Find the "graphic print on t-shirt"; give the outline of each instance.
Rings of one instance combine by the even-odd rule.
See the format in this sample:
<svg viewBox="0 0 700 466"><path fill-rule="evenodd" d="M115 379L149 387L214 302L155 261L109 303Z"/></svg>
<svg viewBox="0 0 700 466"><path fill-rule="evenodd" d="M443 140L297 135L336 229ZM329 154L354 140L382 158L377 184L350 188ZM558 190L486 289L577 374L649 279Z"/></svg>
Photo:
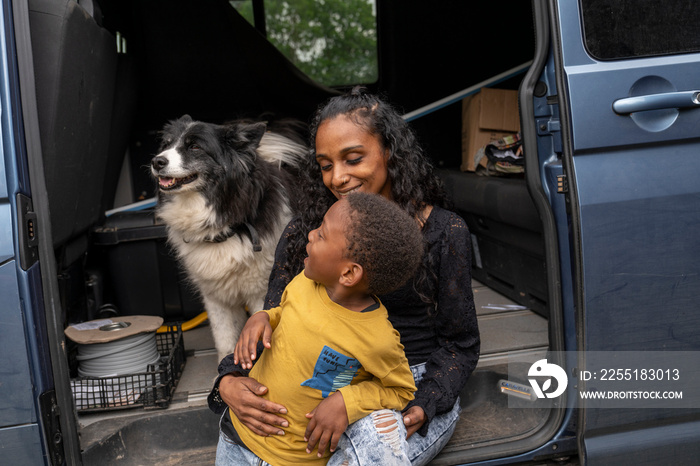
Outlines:
<svg viewBox="0 0 700 466"><path fill-rule="evenodd" d="M301 385L320 390L324 399L331 393L342 387L348 385L359 371L360 365L357 359L346 356L327 346L324 346L317 360L314 370L313 377L301 383Z"/></svg>

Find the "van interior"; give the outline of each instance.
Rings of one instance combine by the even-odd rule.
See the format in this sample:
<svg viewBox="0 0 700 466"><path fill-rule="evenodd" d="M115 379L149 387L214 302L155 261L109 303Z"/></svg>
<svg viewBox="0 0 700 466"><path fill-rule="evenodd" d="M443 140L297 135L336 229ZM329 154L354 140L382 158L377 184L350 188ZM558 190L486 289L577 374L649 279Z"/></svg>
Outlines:
<svg viewBox="0 0 700 466"><path fill-rule="evenodd" d="M158 133L165 123L187 113L197 120L219 123L238 118L292 117L308 122L319 103L357 83L382 94L407 113L481 83L502 89L518 90L524 71L493 81L489 79L533 60L535 37L530 2L425 2L417 0L376 0L377 81L326 86L306 75L266 38L264 28L251 23L238 12L236 3L223 0L29 0L28 6L38 118L60 301L49 309L64 328L77 323L129 315L156 315L175 328L195 319L204 310L165 242L165 231L154 223L152 208L113 212L153 198L156 186L147 168L158 147ZM452 440L431 464L459 464L518 455L542 445L552 434L553 410L509 407L509 397L499 389L500 381L515 377L508 373L509 357L532 363L547 354L551 333L542 224L521 174L490 176L462 170L462 103L458 100L410 121L443 180L455 210L467 221L474 245L473 288L482 342L480 363L461 395L462 415ZM206 400L219 362L205 321L181 333L186 358L165 406L124 409L72 409L84 464L213 464L218 433L218 417L208 409ZM54 374L55 379L76 379L75 343L66 338L69 374ZM259 13L265 1L250 0Z"/></svg>

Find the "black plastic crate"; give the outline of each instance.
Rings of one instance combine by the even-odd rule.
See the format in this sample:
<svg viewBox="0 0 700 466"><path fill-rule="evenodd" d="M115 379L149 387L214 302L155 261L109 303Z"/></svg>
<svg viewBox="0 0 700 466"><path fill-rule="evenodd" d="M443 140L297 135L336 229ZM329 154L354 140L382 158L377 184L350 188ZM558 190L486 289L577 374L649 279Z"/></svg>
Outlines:
<svg viewBox="0 0 700 466"><path fill-rule="evenodd" d="M156 344L161 357L160 362L148 365L146 371L142 372L111 377L79 377L71 380L71 387L76 408L78 412L94 412L127 409L141 407L145 409L162 409L168 407L185 366L186 358L181 327L179 326L168 327L168 331L156 334Z"/></svg>
<svg viewBox="0 0 700 466"><path fill-rule="evenodd" d="M104 301L96 304L98 309L87 318L91 320L110 316L99 314L102 309L116 306L116 315L155 315L163 317L166 323L187 321L199 315L203 310L202 301L196 288L187 278L186 272L176 256L175 252L167 243L167 231L166 226L157 222L153 208L144 210L119 212L108 217L101 226L94 229L92 236L93 247L91 251L94 268L98 268L103 275L100 279L104 289L104 295L95 301Z"/></svg>

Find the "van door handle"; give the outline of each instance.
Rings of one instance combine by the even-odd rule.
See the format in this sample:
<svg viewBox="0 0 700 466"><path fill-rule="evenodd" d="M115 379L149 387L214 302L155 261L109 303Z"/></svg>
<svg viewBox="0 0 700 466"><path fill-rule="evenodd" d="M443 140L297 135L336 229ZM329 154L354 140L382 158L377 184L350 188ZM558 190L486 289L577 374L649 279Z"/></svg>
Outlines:
<svg viewBox="0 0 700 466"><path fill-rule="evenodd" d="M631 97L616 100L613 104L613 109L616 113L621 115L644 111L671 108L687 108L700 106L700 91L695 90L691 91L685 91L665 93Z"/></svg>

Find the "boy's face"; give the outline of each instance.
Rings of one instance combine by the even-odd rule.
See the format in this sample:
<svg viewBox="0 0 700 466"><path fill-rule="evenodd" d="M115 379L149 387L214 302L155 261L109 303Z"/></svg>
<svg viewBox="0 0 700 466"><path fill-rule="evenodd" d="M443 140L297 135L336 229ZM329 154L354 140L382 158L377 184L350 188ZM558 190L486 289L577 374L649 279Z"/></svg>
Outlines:
<svg viewBox="0 0 700 466"><path fill-rule="evenodd" d="M333 204L326 214L320 227L310 232L308 238L308 243L306 248L308 256L304 262L306 277L324 285L330 286L338 282L343 267L353 262L345 256L347 248L347 242L345 234L345 226L349 216L349 204L342 200Z"/></svg>

